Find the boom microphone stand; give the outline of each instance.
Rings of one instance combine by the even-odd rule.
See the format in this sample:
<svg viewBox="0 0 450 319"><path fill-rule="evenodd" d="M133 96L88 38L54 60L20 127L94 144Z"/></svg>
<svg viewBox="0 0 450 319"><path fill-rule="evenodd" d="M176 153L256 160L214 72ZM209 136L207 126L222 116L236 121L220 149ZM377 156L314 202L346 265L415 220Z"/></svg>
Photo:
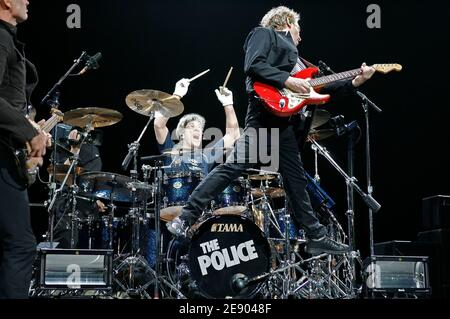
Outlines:
<svg viewBox="0 0 450 319"><path fill-rule="evenodd" d="M365 95L358 90L356 90L356 94L362 99L362 107L364 111L365 117L366 152L366 167L367 189L367 196L372 199L373 188L371 180L371 162L370 139L370 132L369 111L369 107L371 107L379 113L383 111ZM369 205L369 221L370 243L370 255L374 257L374 246L373 213L374 209ZM321 69L331 73L336 73L322 61L319 61L319 66ZM380 206L376 211L375 212L379 210Z"/></svg>

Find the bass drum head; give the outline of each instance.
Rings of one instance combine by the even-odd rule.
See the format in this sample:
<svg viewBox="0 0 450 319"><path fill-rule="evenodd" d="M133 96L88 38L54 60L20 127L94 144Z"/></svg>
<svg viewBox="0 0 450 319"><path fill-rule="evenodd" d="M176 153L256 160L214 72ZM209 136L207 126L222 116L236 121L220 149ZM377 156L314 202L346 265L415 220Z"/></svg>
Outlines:
<svg viewBox="0 0 450 319"><path fill-rule="evenodd" d="M213 216L204 222L193 236L189 249L189 267L191 280L194 280L197 288L205 298L250 298L259 291L260 285L254 284L239 291L233 288L233 279L244 275L250 278L257 276L269 271L270 259L270 250L268 242L259 228L250 220L240 216L229 215Z"/></svg>

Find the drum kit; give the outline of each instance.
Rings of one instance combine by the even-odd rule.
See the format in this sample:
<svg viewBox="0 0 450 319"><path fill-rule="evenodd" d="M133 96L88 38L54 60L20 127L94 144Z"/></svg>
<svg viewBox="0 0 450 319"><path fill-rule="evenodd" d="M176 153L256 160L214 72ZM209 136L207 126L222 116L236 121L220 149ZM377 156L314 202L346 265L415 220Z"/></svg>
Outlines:
<svg viewBox="0 0 450 319"><path fill-rule="evenodd" d="M128 145L129 151L121 167L126 169L132 160L134 164L129 176L106 172L88 172L79 164L79 154L69 152L70 161L62 165L54 163L48 170L56 185L48 202L50 243L54 241L55 218L60 218L53 213L56 200L68 189L68 214L71 236L71 248L84 249L110 249L114 251L113 279L115 283L112 296L152 298L353 298L357 295L354 283L354 252L341 256L325 254L310 257L303 252L302 246L306 241L304 232L292 218L282 179L278 173L251 169L234 181L211 202L198 221L190 230L188 239L173 238L166 230L164 224L179 216L191 193L204 178L203 174L195 172L169 173L161 158L172 153L146 157L152 159L155 165L142 165L140 175L137 165L140 140L157 110L167 117L176 117L184 111L183 103L172 95L154 90L141 90L130 93L126 98L127 107L140 114L150 118L137 140ZM103 108L79 108L64 113L64 123L79 128L82 146L94 129L116 124L123 118L119 112ZM334 202L315 180L307 175L309 193L315 212L328 221L329 236L343 243L348 238L333 213ZM335 133L315 129L328 121L331 115L326 111L317 109L309 136L311 144L329 137ZM78 203L84 201L101 207L105 210L91 209L97 213L80 214Z"/></svg>

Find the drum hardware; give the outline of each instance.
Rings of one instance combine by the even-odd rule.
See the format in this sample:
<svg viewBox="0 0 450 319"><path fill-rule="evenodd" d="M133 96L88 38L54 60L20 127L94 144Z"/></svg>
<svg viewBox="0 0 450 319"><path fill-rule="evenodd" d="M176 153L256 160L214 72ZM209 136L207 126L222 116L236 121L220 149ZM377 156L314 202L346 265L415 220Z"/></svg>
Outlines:
<svg viewBox="0 0 450 319"><path fill-rule="evenodd" d="M115 275L114 280L121 289L130 296L137 296L145 298L151 298L146 289L154 282L155 272L149 265L140 252L140 228L141 224L148 225L145 221L147 214L147 198L153 187L145 179L145 182L140 182L136 179L138 178L137 171L131 170L131 179L122 182L125 188L131 193L132 205L128 212L127 218L131 221L131 250L129 254L124 256L124 258L113 270ZM137 164L136 159L137 153L135 156L135 167ZM139 206L142 205L143 209Z"/></svg>
<svg viewBox="0 0 450 319"><path fill-rule="evenodd" d="M157 166L153 167L147 165L142 167L145 176L149 177L152 169L154 172L154 192L155 214L154 212L156 243L156 257L155 270L150 269L153 274L154 294L155 299L160 299L160 291L164 293L166 288L176 292L178 296L184 296L179 289L171 283L162 275L161 268L163 249L162 251L161 237L162 239L160 224L161 216L161 204L162 200L161 198L163 178L163 169L168 168L163 166L162 161L156 160L155 165ZM167 293L168 297L171 293Z"/></svg>
<svg viewBox="0 0 450 319"><path fill-rule="evenodd" d="M369 208L369 210L377 212L382 206L369 194L364 193L358 185L355 177L350 177L337 163L331 156L328 151L312 138L308 137L308 140L315 145L320 155L322 155L345 179L347 187L347 201L348 209L346 213L348 221L348 238L351 251L354 251L354 221L353 198L353 189L360 195L364 202ZM362 261L359 257L359 253L352 253L349 262L344 264L349 268L348 271L353 279L356 278L355 269L355 259L362 266ZM353 282L347 292L350 296L354 296L356 292L355 282ZM344 255L342 259L349 258Z"/></svg>
<svg viewBox="0 0 450 319"><path fill-rule="evenodd" d="M77 194L78 190L76 179L77 170L79 159L79 152L76 152L71 159L71 163L67 170L66 174L62 180L60 187L56 190L56 183L51 183L51 193L52 197L50 201L46 202L47 206L47 210L49 214L48 226L48 230L49 234L47 237L50 241L50 248L53 248L53 243L55 211L53 207L57 198L61 194L65 187L68 181L70 176L72 176L72 185L70 186L71 190L70 192L71 196L72 211L69 217L71 218L71 248L74 248L74 242L75 222L77 213L76 212L76 198L75 194ZM80 134L82 137L81 144L82 146L87 138L88 134L89 128L92 128L92 125L88 125L88 129ZM56 180L56 172L55 174L56 166L53 162L53 168L54 175L53 179Z"/></svg>

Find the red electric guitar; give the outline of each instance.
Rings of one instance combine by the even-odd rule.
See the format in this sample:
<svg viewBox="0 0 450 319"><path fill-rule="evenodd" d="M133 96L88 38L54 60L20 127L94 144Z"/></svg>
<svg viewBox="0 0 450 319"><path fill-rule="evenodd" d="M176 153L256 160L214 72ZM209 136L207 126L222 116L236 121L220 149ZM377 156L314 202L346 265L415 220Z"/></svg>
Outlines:
<svg viewBox="0 0 450 319"><path fill-rule="evenodd" d="M296 73L293 77L304 79L310 79L309 82L312 88L310 92L306 94L297 93L285 88L281 90L275 88L269 85L259 82L254 82L254 90L264 103L267 109L274 114L281 117L287 117L297 113L304 107L311 104L317 105L326 103L330 100L330 95L317 93L321 88L330 83L346 79L354 78L362 73L361 68L312 79L319 71L319 68L311 67ZM402 67L400 64L375 64L372 66L377 71L385 74L394 71L401 71Z"/></svg>

